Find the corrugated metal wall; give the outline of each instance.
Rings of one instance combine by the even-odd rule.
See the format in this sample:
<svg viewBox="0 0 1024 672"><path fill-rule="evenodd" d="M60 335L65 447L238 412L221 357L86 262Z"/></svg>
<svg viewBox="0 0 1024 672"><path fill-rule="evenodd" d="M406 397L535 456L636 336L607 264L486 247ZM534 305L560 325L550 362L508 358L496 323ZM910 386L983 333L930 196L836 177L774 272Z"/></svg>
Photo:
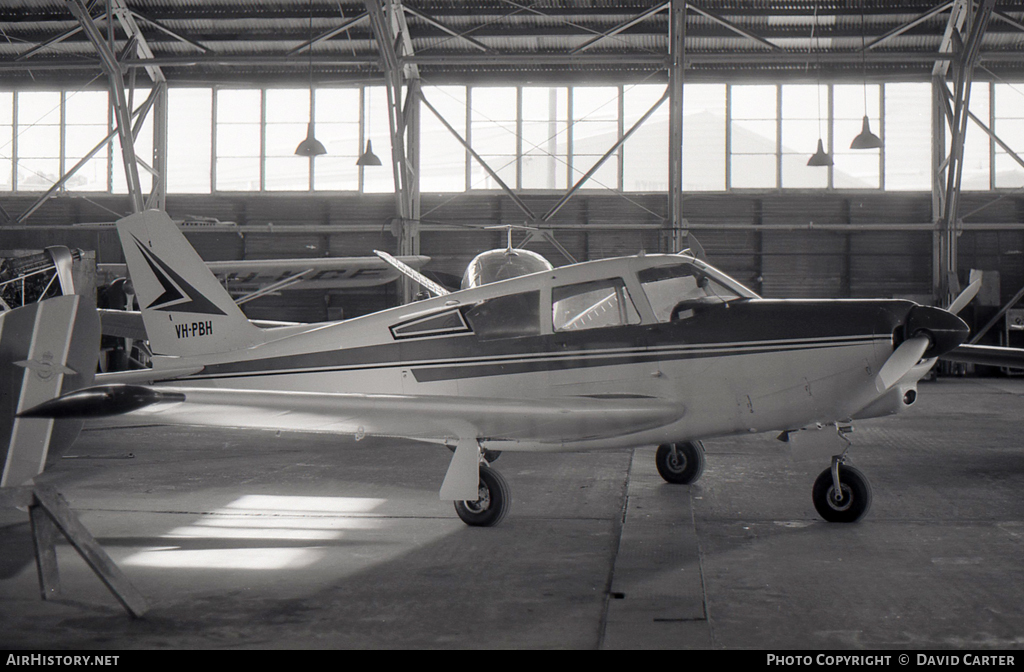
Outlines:
<svg viewBox="0 0 1024 672"><path fill-rule="evenodd" d="M687 196L683 207L688 224L714 264L767 297L845 297L904 296L927 301L932 291L932 232L924 228L931 214L929 193L853 193L789 192L765 194L699 194ZM273 225L272 230L240 233L196 229L187 235L206 260L369 255L373 249L397 250L391 224L396 208L392 194L340 195L218 194L169 196L167 209L173 218L212 217L245 225ZM557 240L578 260L669 250L663 226L667 198L662 194L617 194L585 191L577 194L551 220ZM427 270L458 278L476 252L506 245L504 225L522 226L529 217L502 192L475 192L466 194L423 195L421 253L433 258ZM120 261L121 253L114 231L51 229L46 226L114 220L109 210L127 212L129 206L126 198L99 195L86 198L57 198L46 203L23 228L0 227L0 248L39 248L59 243L96 251L99 261ZM247 306L253 317L306 320L359 315L395 302L395 287L341 294L292 291L285 297L269 297ZM1005 302L1024 284L1024 231L1008 230L965 231L959 240L962 281L970 268L998 270ZM1024 220L1024 195L965 192L961 206L968 222L989 222L1014 227ZM539 218L557 202L560 194L524 196L524 204ZM552 245L538 236L529 246L559 266L568 262ZM19 213L31 205L31 197L16 196L3 201L7 213ZM306 225L327 225L338 229L311 231L294 229ZM527 232L514 228L514 243L518 245Z"/></svg>

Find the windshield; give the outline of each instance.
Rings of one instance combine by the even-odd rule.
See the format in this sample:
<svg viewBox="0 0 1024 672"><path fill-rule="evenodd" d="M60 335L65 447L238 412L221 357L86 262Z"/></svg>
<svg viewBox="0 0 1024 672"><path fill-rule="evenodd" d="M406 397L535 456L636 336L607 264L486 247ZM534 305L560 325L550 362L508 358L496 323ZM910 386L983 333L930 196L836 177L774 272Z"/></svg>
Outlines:
<svg viewBox="0 0 1024 672"><path fill-rule="evenodd" d="M695 307L718 304L742 298L738 293L715 280L706 273L689 263L682 263L677 265L648 268L638 272L638 278L659 322L665 322L687 316L686 311L692 311Z"/></svg>

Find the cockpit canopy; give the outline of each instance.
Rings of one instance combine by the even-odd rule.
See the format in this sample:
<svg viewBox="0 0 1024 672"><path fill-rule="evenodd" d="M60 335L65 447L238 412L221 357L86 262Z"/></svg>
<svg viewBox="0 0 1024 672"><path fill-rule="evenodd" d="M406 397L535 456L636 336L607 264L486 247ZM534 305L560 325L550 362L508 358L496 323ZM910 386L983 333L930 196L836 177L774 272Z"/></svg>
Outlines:
<svg viewBox="0 0 1024 672"><path fill-rule="evenodd" d="M698 262L684 262L675 265L650 267L639 271L637 277L659 322L673 321L691 316L695 308L723 303L754 295L724 275L717 279L710 274L707 266Z"/></svg>
<svg viewBox="0 0 1024 672"><path fill-rule="evenodd" d="M467 289L495 282L538 272L552 270L554 266L542 256L532 251L521 249L497 249L484 252L473 258L467 267L461 283L461 289Z"/></svg>

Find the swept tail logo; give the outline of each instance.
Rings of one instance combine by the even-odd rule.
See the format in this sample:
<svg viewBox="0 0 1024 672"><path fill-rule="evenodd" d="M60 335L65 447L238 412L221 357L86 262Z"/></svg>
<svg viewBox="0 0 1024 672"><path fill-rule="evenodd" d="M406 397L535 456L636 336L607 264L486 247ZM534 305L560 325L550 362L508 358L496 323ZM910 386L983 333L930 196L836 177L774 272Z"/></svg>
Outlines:
<svg viewBox="0 0 1024 672"><path fill-rule="evenodd" d="M133 234L136 244L164 291L158 298L148 305L147 309L166 311L185 312L218 315L227 315L176 273L164 262L151 252Z"/></svg>

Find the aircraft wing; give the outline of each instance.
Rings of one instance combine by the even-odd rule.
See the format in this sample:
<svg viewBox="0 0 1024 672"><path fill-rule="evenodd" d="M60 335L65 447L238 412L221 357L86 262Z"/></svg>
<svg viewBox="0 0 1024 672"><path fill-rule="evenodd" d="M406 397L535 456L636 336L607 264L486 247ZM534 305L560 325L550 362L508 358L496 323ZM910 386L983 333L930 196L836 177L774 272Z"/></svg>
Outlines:
<svg viewBox="0 0 1024 672"><path fill-rule="evenodd" d="M554 445L588 439L617 437L665 425L681 417L684 409L654 397L575 397L519 400L433 396L265 391L169 386L113 385L91 387L54 399L25 412L26 417L101 417L125 413L125 418L150 423L314 431L356 435L397 436L439 443L460 438L507 440Z"/></svg>
<svg viewBox="0 0 1024 672"><path fill-rule="evenodd" d="M141 312L100 308L96 310L99 314L103 335L138 340L146 340L147 336Z"/></svg>
<svg viewBox="0 0 1024 672"><path fill-rule="evenodd" d="M977 364L1010 368L1024 369L1024 349L1008 347L963 344L941 356L940 359L956 362Z"/></svg>
<svg viewBox="0 0 1024 672"><path fill-rule="evenodd" d="M209 268L232 293L254 292L279 282L278 290L294 289L319 290L364 288L384 284L399 278L399 271L377 257L337 257L218 261L205 262ZM97 271L99 284L108 284L118 277L127 277L127 268L125 264L97 264ZM425 265L431 259L425 255L398 257L404 264L417 269ZM289 284L288 280L300 275L301 281Z"/></svg>

